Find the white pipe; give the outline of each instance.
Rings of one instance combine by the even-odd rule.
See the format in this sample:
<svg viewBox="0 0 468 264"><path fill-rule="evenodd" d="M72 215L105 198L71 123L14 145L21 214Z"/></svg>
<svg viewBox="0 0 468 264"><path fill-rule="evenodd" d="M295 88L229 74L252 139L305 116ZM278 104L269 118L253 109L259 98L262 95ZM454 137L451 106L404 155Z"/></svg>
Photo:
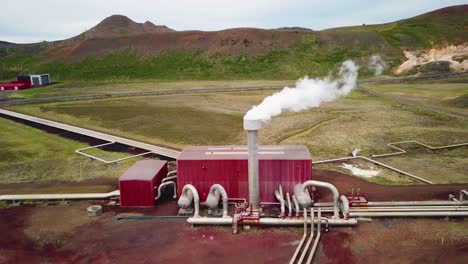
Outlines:
<svg viewBox="0 0 468 264"><path fill-rule="evenodd" d="M349 219L349 213L350 209L349 205L349 201L346 196L342 195L341 194L340 198L342 209L343 215L345 219Z"/></svg>
<svg viewBox="0 0 468 264"><path fill-rule="evenodd" d="M431 150L437 150L457 147L464 146L468 145L468 142L466 143L455 144L442 146L436 147L430 146L426 144L413 140L409 140L411 141L404 141L388 143L387 145L392 148L398 150L397 152L384 153L384 154L371 155L371 157L375 158L380 157L386 157L390 156L406 154L407 152L406 150L399 148L393 145L401 144L412 143L420 145Z"/></svg>
<svg viewBox="0 0 468 264"><path fill-rule="evenodd" d="M189 184L186 184L183 188L178 203L181 208L184 208L187 204L187 203L191 204L192 200L191 196L193 197L194 207L194 214L192 218L198 218L200 217L199 210L199 204L200 200L199 195L196 189L193 185ZM187 194L190 192L191 195Z"/></svg>
<svg viewBox="0 0 468 264"><path fill-rule="evenodd" d="M0 195L0 201L9 201L32 200L72 200L95 199L107 199L120 196L120 190L116 190L108 193L86 193L64 194L32 194L10 195Z"/></svg>
<svg viewBox="0 0 468 264"><path fill-rule="evenodd" d="M449 216L468 216L468 211L446 211L444 212L350 212L350 217L433 217L438 216L442 217Z"/></svg>
<svg viewBox="0 0 468 264"><path fill-rule="evenodd" d="M311 243L313 239L314 235L314 210L315 209L311 208L311 230L309 238L305 246L302 251L302 253L297 263L302 263L305 257L308 252L306 251L308 250Z"/></svg>
<svg viewBox="0 0 468 264"><path fill-rule="evenodd" d="M296 216L299 216L299 211L300 211L298 202L295 196L293 195L292 194L292 199L294 203L295 207Z"/></svg>
<svg viewBox="0 0 468 264"><path fill-rule="evenodd" d="M193 225L232 225L232 217L223 218L215 217L191 217L187 219L187 222ZM278 226L295 226L304 224L304 220L296 218L260 218L258 223L259 225ZM327 222L331 225L340 226L348 226L357 224L357 219L351 218L346 220L344 219L322 219L321 222ZM307 222L309 225L312 221L308 218ZM319 221L315 218L314 222L316 225Z"/></svg>
<svg viewBox="0 0 468 264"><path fill-rule="evenodd" d="M176 180L177 178L177 176L172 176L164 178L162 180L163 183L167 181Z"/></svg>
<svg viewBox="0 0 468 264"><path fill-rule="evenodd" d="M258 209L260 205L259 194L259 175L258 177L259 172L258 149L258 130L247 130L248 152L248 167L249 197L249 201L253 209Z"/></svg>
<svg viewBox="0 0 468 264"><path fill-rule="evenodd" d="M423 178L407 172L377 161L366 157L364 156L349 156L351 157L346 157L330 159L318 161L314 161L314 164L328 163L332 162L348 160L355 159L362 159L367 161L381 166L399 173L410 177L418 180L425 183L429 184L433 184L434 183L430 181Z"/></svg>
<svg viewBox="0 0 468 264"><path fill-rule="evenodd" d="M423 211L427 212L446 211L467 211L468 213L468 208L456 208L458 207L452 208L448 208L444 207L438 208L405 208L396 207L392 208L377 208L357 209L353 209L349 211L352 212L407 212L405 211L414 212Z"/></svg>
<svg viewBox="0 0 468 264"><path fill-rule="evenodd" d="M459 202L462 202L464 200L464 196L467 196L468 198L468 191L466 190L462 190L461 189L460 194Z"/></svg>
<svg viewBox="0 0 468 264"><path fill-rule="evenodd" d="M457 202L451 201L404 201L374 202L369 202L368 201L367 206L431 206L452 205L468 205L468 200L466 201L461 201Z"/></svg>
<svg viewBox="0 0 468 264"><path fill-rule="evenodd" d="M362 207L366 207L387 206L451 206L468 205L468 200L456 202L452 201L438 200L435 200L431 201L391 201L373 202L369 202L364 206L354 206L350 208ZM314 203L314 207L326 207L333 206L333 203L328 202L324 202L322 203Z"/></svg>
<svg viewBox="0 0 468 264"><path fill-rule="evenodd" d="M281 216L284 216L285 214L285 203L283 195L282 187L280 183L279 187L279 191L275 191L275 195L276 197L280 202Z"/></svg>
<svg viewBox="0 0 468 264"><path fill-rule="evenodd" d="M210 189L209 193L209 197L211 195L215 195L216 190L217 191L221 194L223 206L223 217L228 217L228 196L226 191L222 185L218 184L213 184ZM208 202L208 197L207 200Z"/></svg>
<svg viewBox="0 0 468 264"><path fill-rule="evenodd" d="M288 212L289 212L288 216L291 217L292 215L292 206L290 197L289 192L286 193L288 208Z"/></svg>
<svg viewBox="0 0 468 264"><path fill-rule="evenodd" d="M166 176L167 177L169 177L173 174L177 174L177 170L171 170L173 171L169 171Z"/></svg>
<svg viewBox="0 0 468 264"><path fill-rule="evenodd" d="M175 182L171 181L167 181L162 183L158 186L157 191L158 192L156 198L155 196L155 200L157 200L161 197L162 193L162 188L169 185L173 185L174 193L173 198L176 199L177 199L177 187Z"/></svg>
<svg viewBox="0 0 468 264"><path fill-rule="evenodd" d="M307 234L307 209L304 208L303 210L304 220L303 222L304 226L304 231L303 236L292 257L289 263L289 264L293 264L299 253L301 249L303 244L305 241Z"/></svg>
<svg viewBox="0 0 468 264"><path fill-rule="evenodd" d="M320 221L318 221L317 234L315 241L308 258L306 263L309 264L311 263L316 251L317 247L318 247L318 243L321 237L321 209L319 207L318 210L318 218Z"/></svg>
<svg viewBox="0 0 468 264"><path fill-rule="evenodd" d="M313 180L305 181L302 185L302 194L306 191L309 186L314 186L321 187L329 189L332 193L333 197L333 201L334 213L333 218L340 218L339 214L338 203L339 197L339 193L336 187L330 183L326 182L317 181Z"/></svg>

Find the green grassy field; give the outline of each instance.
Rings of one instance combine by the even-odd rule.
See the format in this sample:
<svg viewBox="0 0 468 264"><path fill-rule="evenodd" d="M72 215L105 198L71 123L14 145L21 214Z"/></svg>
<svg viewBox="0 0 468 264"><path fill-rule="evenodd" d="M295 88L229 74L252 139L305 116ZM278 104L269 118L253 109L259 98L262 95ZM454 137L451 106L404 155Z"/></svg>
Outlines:
<svg viewBox="0 0 468 264"><path fill-rule="evenodd" d="M6 119L0 118L0 184L21 183L44 183L58 181L78 181L90 179L106 177L117 178L124 171L134 163L126 162L116 165L108 165L95 161L91 161L86 157L76 154L74 151L79 148L87 147L88 145L81 143L52 134L21 124ZM125 153L111 152L93 149L86 152L102 157L114 159L129 156ZM103 189L98 186L91 186L89 191ZM2 187L2 194L5 191ZM9 190L10 193L15 190Z"/></svg>
<svg viewBox="0 0 468 264"><path fill-rule="evenodd" d="M258 91L256 92L171 95L112 99L88 101L13 106L13 110L133 138L152 143L175 146L181 148L187 145L231 144L245 144L245 133L242 128L242 116L252 105L257 104L273 91ZM389 152L386 143L405 140L417 140L435 145L468 142L468 122L411 106L406 106L389 100L368 96L354 91L350 96L332 103L328 103L319 108L299 113L286 113L276 117L260 131L260 139L263 144L306 144L315 160L349 155L354 148L362 148L362 155ZM395 166L402 166L410 172L419 173L419 175L435 182L445 183L452 182L467 182L468 178L462 168L468 167L468 148L461 148L456 150L437 153L414 152L404 158L395 158L387 161ZM410 183L411 180L399 178L384 172L382 177L374 181L389 183L402 182Z"/></svg>
<svg viewBox="0 0 468 264"><path fill-rule="evenodd" d="M468 96L468 77L463 77L461 78L453 78L441 80L429 81L423 81L398 84L365 84L366 87L374 89L378 91L397 95L430 105L433 105L450 109L450 110L464 113L468 113L467 102L463 103L467 99L462 99ZM457 104L458 100L462 103Z"/></svg>

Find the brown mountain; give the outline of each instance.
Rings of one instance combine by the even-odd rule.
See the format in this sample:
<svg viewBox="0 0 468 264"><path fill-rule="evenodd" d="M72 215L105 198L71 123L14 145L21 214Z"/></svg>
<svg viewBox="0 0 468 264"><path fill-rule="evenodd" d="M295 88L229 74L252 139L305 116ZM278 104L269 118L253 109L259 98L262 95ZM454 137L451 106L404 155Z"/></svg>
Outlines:
<svg viewBox="0 0 468 264"><path fill-rule="evenodd" d="M113 15L106 18L97 25L91 29L85 32L88 38L99 37L117 37L134 35L147 33L162 32L170 32L174 30L164 25L156 25L149 21L147 21L144 23L138 23L125 16L121 15Z"/></svg>

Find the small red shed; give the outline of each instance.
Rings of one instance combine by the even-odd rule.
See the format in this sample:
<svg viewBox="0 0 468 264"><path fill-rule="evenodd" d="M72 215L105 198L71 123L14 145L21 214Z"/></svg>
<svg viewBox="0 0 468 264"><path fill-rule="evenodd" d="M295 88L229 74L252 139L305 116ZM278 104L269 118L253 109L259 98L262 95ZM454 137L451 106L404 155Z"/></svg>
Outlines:
<svg viewBox="0 0 468 264"><path fill-rule="evenodd" d="M202 147L188 147L183 150L177 161L178 194L180 195L182 189L185 184L192 184L198 191L202 202L206 200L210 187L216 183L221 184L226 190L230 198L237 198L248 199L248 153L247 146L204 146ZM300 145L278 145L274 146L259 146L258 154L259 162L259 176L260 198L261 202L276 202L274 193L281 183L284 193L288 192L292 196L294 185L312 179L312 160L309 152L306 146Z"/></svg>
<svg viewBox="0 0 468 264"><path fill-rule="evenodd" d="M0 83L0 91L5 91L10 90L14 91L21 90L25 89L25 84L23 83Z"/></svg>
<svg viewBox="0 0 468 264"><path fill-rule="evenodd" d="M162 179L168 174L168 166L166 161L158 160L142 160L137 162L119 178L120 200L121 207L133 206L142 207L146 206L147 207L155 205L155 197L156 189L161 183Z"/></svg>

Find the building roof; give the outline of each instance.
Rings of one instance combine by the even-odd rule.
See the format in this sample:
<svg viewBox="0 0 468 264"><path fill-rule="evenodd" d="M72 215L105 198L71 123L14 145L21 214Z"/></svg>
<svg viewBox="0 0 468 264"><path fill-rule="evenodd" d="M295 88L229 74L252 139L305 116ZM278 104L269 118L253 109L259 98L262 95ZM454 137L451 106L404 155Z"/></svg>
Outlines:
<svg viewBox="0 0 468 264"><path fill-rule="evenodd" d="M125 180L152 180L156 175L167 163L167 161L157 160L142 160L138 161L119 178L120 181Z"/></svg>
<svg viewBox="0 0 468 264"><path fill-rule="evenodd" d="M183 149L178 159L181 160L246 160L248 157L248 149L246 145L229 145L227 146L191 146ZM302 145L266 145L264 146L259 146L259 151L258 156L259 160L311 160L310 154L306 146Z"/></svg>
<svg viewBox="0 0 468 264"><path fill-rule="evenodd" d="M22 87L26 84L22 83L0 83L0 87L5 87L3 88L12 87Z"/></svg>

